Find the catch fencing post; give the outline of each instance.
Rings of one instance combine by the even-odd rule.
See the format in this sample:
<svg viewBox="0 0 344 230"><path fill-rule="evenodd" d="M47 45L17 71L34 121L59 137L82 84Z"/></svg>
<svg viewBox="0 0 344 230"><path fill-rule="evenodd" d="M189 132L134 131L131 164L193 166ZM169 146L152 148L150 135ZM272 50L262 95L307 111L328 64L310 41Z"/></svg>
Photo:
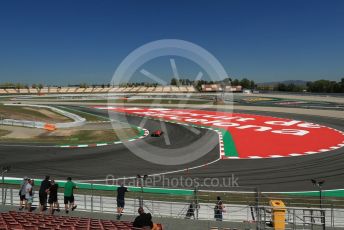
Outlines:
<svg viewBox="0 0 344 230"><path fill-rule="evenodd" d="M91 212L93 212L93 183L91 183Z"/></svg>
<svg viewBox="0 0 344 230"><path fill-rule="evenodd" d="M331 227L334 227L334 216L333 203L331 203Z"/></svg>
<svg viewBox="0 0 344 230"><path fill-rule="evenodd" d="M103 202L102 195L100 195L100 209L102 213L103 211Z"/></svg>
<svg viewBox="0 0 344 230"><path fill-rule="evenodd" d="M13 207L13 189L10 189L10 203Z"/></svg>
<svg viewBox="0 0 344 230"><path fill-rule="evenodd" d="M87 201L86 194L84 194L84 207L86 211L87 209Z"/></svg>
<svg viewBox="0 0 344 230"><path fill-rule="evenodd" d="M297 210L293 209L293 229L296 229L296 211Z"/></svg>
<svg viewBox="0 0 344 230"><path fill-rule="evenodd" d="M194 199L195 207L191 207L194 208L196 209L196 218L198 221L199 213L199 202L198 195L198 191L197 187L195 187L194 192Z"/></svg>
<svg viewBox="0 0 344 230"><path fill-rule="evenodd" d="M2 167L2 173L1 171L2 181L2 204L5 205L6 199L6 194L4 193L7 193L7 188L5 191L5 174L10 170L10 166L6 166Z"/></svg>
<svg viewBox="0 0 344 230"><path fill-rule="evenodd" d="M255 188L256 194L255 203L256 215L256 219L257 223L258 223L256 228L257 230L260 229L261 219L260 212L259 201L260 203L259 194L259 188L257 187Z"/></svg>

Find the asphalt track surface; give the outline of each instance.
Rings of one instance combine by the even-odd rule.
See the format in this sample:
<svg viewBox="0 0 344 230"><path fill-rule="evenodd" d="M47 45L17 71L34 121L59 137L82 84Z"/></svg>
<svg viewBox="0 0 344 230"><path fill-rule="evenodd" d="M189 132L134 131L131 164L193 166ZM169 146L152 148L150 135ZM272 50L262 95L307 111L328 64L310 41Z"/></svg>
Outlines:
<svg viewBox="0 0 344 230"><path fill-rule="evenodd" d="M170 166L154 164L146 161L133 154L123 144L93 148L68 149L47 147L13 146L0 145L0 165L11 165L11 170L6 176L20 177L27 176L34 178L41 178L48 174L57 179L64 179L68 176L72 176L76 180L94 180L105 179L107 175L112 175L117 178L134 176L138 174L153 174L189 168L216 161L206 166L164 175L165 179L157 178L154 185L168 187L167 179L175 178L179 180L179 186L187 186L181 180L185 181L186 178L193 178L195 183L198 183L200 189L219 190L230 190L234 188L228 188L229 178L234 179L243 191L246 187L257 187L262 191L283 191L303 191L316 190L310 180L314 178L327 180L323 189L335 189L344 188L344 148L328 152L304 156L272 159L261 159L221 160L217 161L220 147L216 144L218 140L217 133L202 129L197 133L177 124L165 123L171 145L167 145L163 137L155 138L149 136L134 143L137 148L144 148L148 151L150 145L166 149L176 148L175 154L182 155L189 151L188 146L203 136L213 142L215 147L209 150L208 154L193 162L186 165ZM344 119L327 118L308 115L293 115L280 113L262 112L234 111L245 113L283 117L317 123L344 131ZM144 126L150 132L160 128L160 121L148 119ZM107 116L107 111L96 110L88 108L72 107L95 114ZM130 124L139 125L143 118L128 116L126 118ZM213 179L217 187L204 186L206 178Z"/></svg>

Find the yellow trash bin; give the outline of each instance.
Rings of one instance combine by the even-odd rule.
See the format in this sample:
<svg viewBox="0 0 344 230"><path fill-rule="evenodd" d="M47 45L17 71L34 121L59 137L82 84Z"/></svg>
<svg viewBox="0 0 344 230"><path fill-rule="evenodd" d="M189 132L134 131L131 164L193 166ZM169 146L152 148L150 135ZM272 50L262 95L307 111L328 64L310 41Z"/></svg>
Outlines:
<svg viewBox="0 0 344 230"><path fill-rule="evenodd" d="M279 200L270 200L270 205L272 208L272 218L273 226L275 230L284 230L285 228L286 211L286 207L283 201Z"/></svg>

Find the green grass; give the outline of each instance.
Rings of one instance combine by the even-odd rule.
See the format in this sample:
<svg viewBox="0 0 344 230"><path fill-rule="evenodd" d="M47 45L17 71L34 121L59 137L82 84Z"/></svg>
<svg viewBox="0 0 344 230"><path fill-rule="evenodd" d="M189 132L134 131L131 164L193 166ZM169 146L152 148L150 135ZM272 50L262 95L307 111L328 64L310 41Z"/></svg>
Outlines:
<svg viewBox="0 0 344 230"><path fill-rule="evenodd" d="M10 131L6 130L4 130L0 129L0 137L3 136L4 136L10 133Z"/></svg>
<svg viewBox="0 0 344 230"><path fill-rule="evenodd" d="M18 106L7 106L0 104L0 114L9 114L7 113L14 114L22 114L24 119L25 115L30 115L34 116L38 118L48 118L47 116L39 112L32 110L28 110L24 107ZM8 117L3 117L6 118Z"/></svg>
<svg viewBox="0 0 344 230"><path fill-rule="evenodd" d="M78 133L74 135L72 135L67 139L68 143L81 143L79 142L86 143L106 142L117 141L123 139L128 139L136 136L140 133L137 129L131 128L123 128L121 129L116 129L115 131L111 130L102 130L98 131L92 130L82 130L78 131Z"/></svg>
<svg viewBox="0 0 344 230"><path fill-rule="evenodd" d="M47 132L41 135L28 139L5 138L1 138L0 134L0 142L16 142L20 141L22 143L46 143L58 145L65 145L88 144L92 144L102 142L111 142L123 140L132 138L138 136L139 132L136 128L121 128L123 129L109 130L83 130L73 131L72 135L55 136L51 135L51 132Z"/></svg>
<svg viewBox="0 0 344 230"><path fill-rule="evenodd" d="M36 109L32 107L18 106L8 106L1 104L0 105L0 118L4 119L8 118L10 119L14 117L15 115L16 119L21 118L21 119L38 121L41 120L51 120L52 118L40 112L39 113L39 109L35 110ZM48 109L42 108L42 110L48 110L56 114L57 118L58 117L64 118L66 121L71 121L71 119L59 114L55 113L55 112Z"/></svg>

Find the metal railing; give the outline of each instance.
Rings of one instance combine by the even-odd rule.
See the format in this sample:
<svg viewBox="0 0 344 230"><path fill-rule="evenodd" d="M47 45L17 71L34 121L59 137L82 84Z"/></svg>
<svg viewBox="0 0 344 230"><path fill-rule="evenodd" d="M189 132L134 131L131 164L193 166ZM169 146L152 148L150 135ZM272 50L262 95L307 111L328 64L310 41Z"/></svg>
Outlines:
<svg viewBox="0 0 344 230"><path fill-rule="evenodd" d="M216 201L213 196L207 195L198 196L195 203L195 196L175 196L163 194L163 200L161 196L157 197L153 194L142 197L142 194L133 192L126 200L125 215L137 215L137 210L143 201L143 206L146 211L151 213L155 217L164 217L185 219L214 220L214 208ZM298 206L288 206L285 210L285 219L286 229L335 229L335 227L339 229L344 229L344 207L340 208L331 206L327 206L321 209L314 207L302 207ZM273 211L272 207L261 204L259 205L246 203L234 202L224 197L223 201L225 208L223 214L223 222L236 222L244 224L256 229L270 229L273 224ZM108 195L96 195L92 193L90 194L75 194L75 201L78 206L78 210L90 212L112 213L116 213L116 197ZM9 188L4 188L1 197L3 205L19 206L19 189ZM37 206L39 201L37 192L35 191L33 207ZM63 210L63 194L59 192L59 199L61 210ZM194 206L193 215L187 216L191 203L195 204ZM253 197L247 197L248 201ZM233 201L233 193L231 196Z"/></svg>

